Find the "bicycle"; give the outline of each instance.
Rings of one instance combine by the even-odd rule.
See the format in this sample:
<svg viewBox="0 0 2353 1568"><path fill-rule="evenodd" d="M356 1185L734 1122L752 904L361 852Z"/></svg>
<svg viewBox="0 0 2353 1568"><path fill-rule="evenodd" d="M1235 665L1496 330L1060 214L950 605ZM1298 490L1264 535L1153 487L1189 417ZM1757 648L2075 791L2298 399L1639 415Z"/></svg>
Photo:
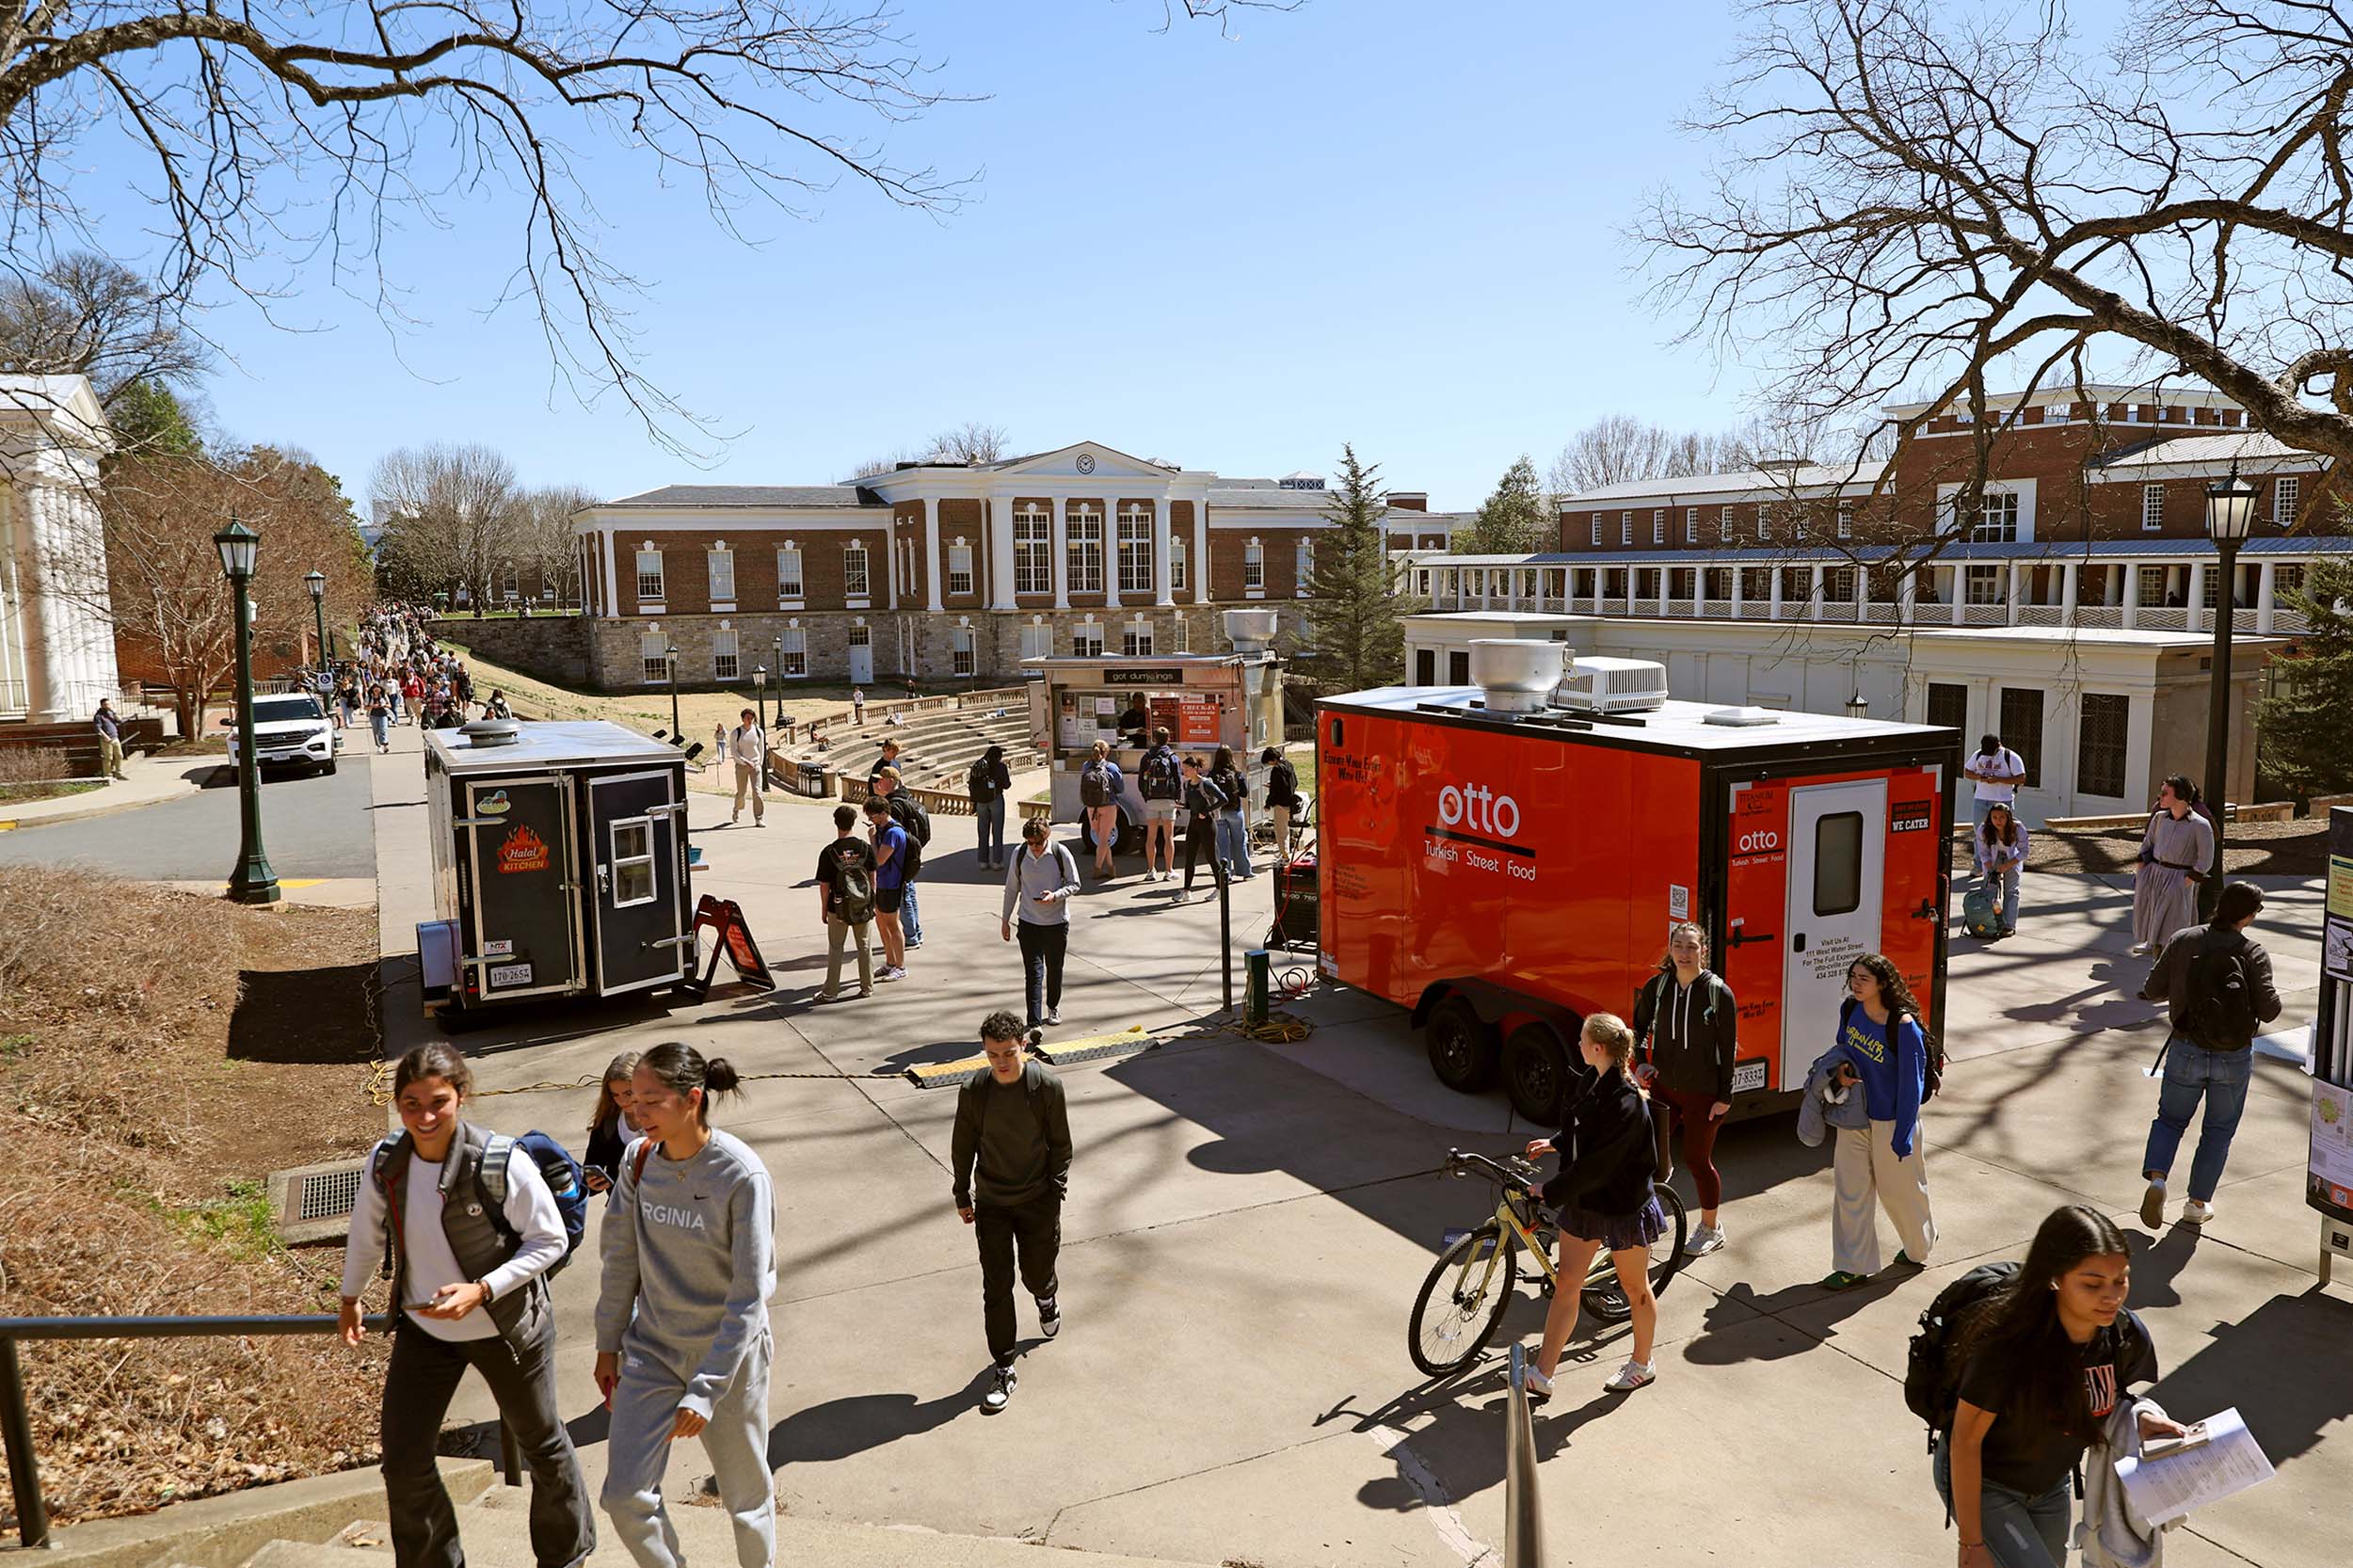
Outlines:
<svg viewBox="0 0 2353 1568"><path fill-rule="evenodd" d="M1409 1351L1416 1366L1427 1376L1439 1377L1460 1371L1475 1360L1494 1336L1514 1293L1518 1273L1517 1250L1526 1248L1541 1272L1540 1295L1549 1298L1558 1282L1552 1253L1558 1224L1527 1192L1539 1174L1535 1166L1516 1156L1502 1163L1473 1153L1450 1149L1445 1166L1457 1178L1476 1174L1497 1183L1501 1191L1493 1218L1474 1229L1452 1235L1420 1288L1409 1321ZM1668 1220L1652 1248L1648 1276L1654 1296L1661 1295L1683 1265L1688 1219L1682 1200L1670 1185L1654 1181L1653 1190ZM1608 1252L1597 1253L1581 1288L1582 1308L1604 1322L1624 1322L1632 1312Z"/></svg>

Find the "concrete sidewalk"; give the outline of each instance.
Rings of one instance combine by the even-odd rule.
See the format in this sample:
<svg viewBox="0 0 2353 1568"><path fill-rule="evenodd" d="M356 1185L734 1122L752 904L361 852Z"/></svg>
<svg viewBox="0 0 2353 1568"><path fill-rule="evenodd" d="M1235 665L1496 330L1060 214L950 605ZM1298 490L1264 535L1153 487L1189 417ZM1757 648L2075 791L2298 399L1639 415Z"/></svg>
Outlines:
<svg viewBox="0 0 2353 1568"><path fill-rule="evenodd" d="M163 757L143 753L125 758L123 780L111 780L98 790L40 801L0 802L0 832L24 827L96 817L193 795L216 771L228 766L226 757L187 756Z"/></svg>
<svg viewBox="0 0 2353 1568"><path fill-rule="evenodd" d="M1494 1562L1502 1538L1501 1363L1433 1385L1406 1359L1406 1314L1446 1228L1476 1223L1491 1192L1434 1175L1449 1146L1513 1149L1530 1134L1497 1096L1443 1091L1396 1008L1353 993L1317 990L1294 1005L1317 1032L1283 1048L1219 1032L1215 901L1175 906L1168 884L1090 884L1075 906L1064 1039L1144 1022L1168 1042L1144 1054L1065 1070L1078 1156L1064 1223L1062 1336L1025 1340L1020 1390L1003 1416L980 1416L983 1348L972 1237L948 1205L952 1092L913 1087L897 1070L969 1054L980 1014L1018 1000L1018 959L999 936L1000 879L975 868L969 820L939 818L921 886L927 945L869 1001L813 1006L824 963L811 875L831 805L771 800L768 827L725 827L726 802L696 794L690 821L707 859L696 888L740 901L781 984L770 994L722 984L706 1001L516 1013L460 1038L482 1080L481 1120L577 1139L592 1094L531 1087L594 1078L614 1051L682 1038L755 1076L714 1117L759 1150L776 1179L779 1263L769 1455L788 1511L804 1519L897 1524L1159 1558L1292 1566ZM1728 1128L1721 1147L1731 1246L1687 1270L1662 1299L1658 1384L1625 1400L1599 1392L1625 1333L1582 1324L1537 1440L1554 1561L1942 1564L1955 1554L1899 1385L1906 1338L1933 1291L1974 1260L2016 1256L2053 1206L2091 1201L2135 1237L2136 1291L2167 1372L2158 1393L2178 1415L2238 1404L2281 1471L2273 1483L2202 1512L2168 1541L2172 1565L2334 1561L2353 1460L2336 1428L2353 1410L2353 1303L2313 1281L2317 1221L2301 1203L2308 1091L2295 1067L2261 1062L2214 1223L2147 1237L2129 1218L2154 1088L2141 1073L2161 1037L2125 947L2129 903L2091 879L2039 877L2016 939L1953 949L1953 1073L1923 1119L1941 1238L1929 1270L1829 1295L1828 1161L1775 1117ZM561 1389L593 1481L603 1470L603 1415L588 1380L596 1265L586 1260L557 1278ZM422 888L423 827L401 759L376 761L385 909ZM2316 888L2280 888L2262 931L2287 989L2310 1008ZM1262 936L1272 896L1264 877L1235 889L1237 947ZM686 1496L709 1467L692 1443L673 1453L671 1495ZM1532 1336L1541 1305L1523 1289L1503 1336ZM468 1383L457 1417L488 1416L478 1384Z"/></svg>

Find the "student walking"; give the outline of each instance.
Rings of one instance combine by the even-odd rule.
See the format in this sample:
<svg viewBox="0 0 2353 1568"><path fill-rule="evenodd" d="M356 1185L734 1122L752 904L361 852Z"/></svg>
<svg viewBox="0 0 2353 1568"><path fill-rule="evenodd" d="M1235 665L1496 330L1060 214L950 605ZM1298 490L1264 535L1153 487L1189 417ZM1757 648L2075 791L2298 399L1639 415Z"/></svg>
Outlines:
<svg viewBox="0 0 2353 1568"><path fill-rule="evenodd" d="M1833 1272L1820 1283L1827 1289L1843 1290L1862 1284L1881 1266L1874 1205L1884 1209L1903 1240L1896 1263L1915 1268L1927 1263L1936 1238L1919 1135L1919 1111L1925 1087L1928 1053L1917 1003L1894 964L1881 953L1867 953L1849 968L1849 997L1842 1005L1835 1043L1816 1066L1847 1091L1861 1085L1867 1112L1866 1125L1835 1127L1833 1234Z"/></svg>
<svg viewBox="0 0 2353 1568"><path fill-rule="evenodd" d="M1296 771L1287 759L1281 747L1270 744L1263 749L1260 760L1269 769L1265 801L1274 831L1277 863L1288 863L1292 853L1291 825L1301 809L1303 799L1299 792Z"/></svg>
<svg viewBox="0 0 2353 1568"><path fill-rule="evenodd" d="M481 1372L531 1471L530 1537L536 1568L568 1568L594 1549L596 1534L584 1480L556 1401L553 1360L555 1330L543 1275L567 1256L567 1232L553 1195L532 1157L462 1117L473 1083L470 1067L452 1047L437 1042L409 1050L393 1068L393 1095L404 1130L381 1141L371 1155L351 1212L341 1293L340 1333L355 1348L364 1336L360 1299L390 1237L395 1328L381 1403L382 1467L395 1562L402 1568L462 1568L464 1560L455 1512L436 1459L441 1420L469 1366Z"/></svg>
<svg viewBox="0 0 2353 1568"><path fill-rule="evenodd" d="M740 1568L766 1568L774 1561L774 1479L766 1460L771 1336L766 1303L776 1285L773 1195L768 1172L746 1144L709 1125L709 1098L738 1090L738 1072L723 1058L705 1059L690 1046L666 1042L647 1051L633 1073L635 1115L646 1132L624 1158L613 1208L602 1231L602 1278L597 1311L595 1381L611 1412L607 1474L600 1499L617 1535L641 1568L680 1568L683 1557L663 1498L663 1480L672 1440L699 1436L732 1525Z"/></svg>
<svg viewBox="0 0 2353 1568"><path fill-rule="evenodd" d="M1060 1024L1059 1007L1068 934L1068 901L1080 888L1077 863L1065 845L1049 842L1050 827L1042 819L1030 819L1023 825L1023 847L1016 852L1005 884L1001 929L1002 939L1015 939L1016 928L1024 968L1028 1028Z"/></svg>
<svg viewBox="0 0 2353 1568"><path fill-rule="evenodd" d="M1207 849L1215 881L1222 886L1226 875L1215 846L1216 818L1225 806L1225 796L1207 776L1199 757L1191 755L1183 760L1183 803L1188 813L1183 884L1176 903L1189 903L1197 861Z"/></svg>
<svg viewBox="0 0 2353 1568"><path fill-rule="evenodd" d="M2183 928L2168 940L2140 994L2144 1000L2166 1001L2171 1032L2159 1053L2164 1078L2144 1156L2145 1191L2138 1214L2152 1230L2163 1225L2169 1175L2190 1118L2203 1102L2203 1114L2181 1221L2197 1225L2212 1218L2213 1203L2244 1108L2251 1077L2254 1033L2282 1012L2268 954L2245 933L2263 907L2263 892L2250 883L2233 882L2222 888L2212 925Z"/></svg>
<svg viewBox="0 0 2353 1568"><path fill-rule="evenodd" d="M885 967L874 978L885 983L904 978L906 945L901 924L901 913L905 888L904 871L910 841L904 829L899 826L886 799L870 798L865 807L874 861L874 918L884 944Z"/></svg>
<svg viewBox="0 0 2353 1568"><path fill-rule="evenodd" d="M1974 841L1977 874L1992 883L2000 899L1998 936L2008 936L2015 934L2019 915L2022 872L2028 855L2029 840L2026 829L2017 822L2011 806L1995 802L1976 828Z"/></svg>
<svg viewBox="0 0 2353 1568"><path fill-rule="evenodd" d="M2126 1305L2131 1263L2124 1238L2112 1222L2091 1207L2071 1206L2055 1210L2041 1224L2022 1266L1995 1265L2015 1271L1968 1305L1955 1302L1951 1350L1960 1362L1957 1394L1949 1418L1932 1436L1934 1483L1960 1534L1960 1568L2062 1568L2068 1558L2073 1477L2128 1385L2155 1380L2159 1367L2148 1327ZM2143 1438L2182 1435L2180 1424L2144 1410L2136 1417Z"/></svg>
<svg viewBox="0 0 2353 1568"><path fill-rule="evenodd" d="M1176 865L1176 818L1185 792L1184 776L1165 725L1152 729L1152 744L1139 762L1140 793L1144 807L1144 845L1147 881L1158 881L1174 876Z"/></svg>
<svg viewBox="0 0 2353 1568"><path fill-rule="evenodd" d="M1246 819L1248 781L1237 766L1232 747L1220 744L1214 753L1208 776L1225 801L1215 815L1215 834L1218 852L1232 880L1248 880L1253 876Z"/></svg>
<svg viewBox="0 0 2353 1568"><path fill-rule="evenodd" d="M633 1099L633 1075L641 1053L625 1049L611 1060L600 1080L599 1095L588 1128L586 1150L582 1159L584 1184L591 1192L609 1192L617 1179L620 1160L628 1145L639 1135L639 1129L630 1113Z"/></svg>
<svg viewBox="0 0 2353 1568"><path fill-rule="evenodd" d="M2185 775L2166 778L2144 837L2135 875L2132 951L2136 955L2155 952L2172 934L2198 923L2199 884L2205 879L2214 856L2213 827L2199 810L2200 791Z"/></svg>
<svg viewBox="0 0 2353 1568"><path fill-rule="evenodd" d="M870 932L878 909L874 849L856 835L859 813L847 804L835 808L836 840L820 851L815 878L821 900L821 920L827 932L827 965L825 980L817 999L827 1003L839 1000L842 956L845 939L856 945L859 998L871 996L873 980Z"/></svg>
<svg viewBox="0 0 2353 1568"><path fill-rule="evenodd" d="M1566 1125L1556 1137L1529 1142L1525 1152L1530 1160L1558 1152L1561 1163L1553 1179L1530 1190L1559 1212L1559 1288L1554 1290L1529 1384L1529 1397L1538 1403L1549 1399L1561 1351L1578 1320L1581 1288L1596 1251L1607 1250L1631 1309L1633 1337L1630 1358L1604 1384L1605 1392L1628 1393L1656 1381L1652 1359L1657 1310L1648 1280L1649 1249L1667 1226L1664 1212L1652 1187L1657 1158L1653 1126L1642 1092L1628 1074L1636 1043L1633 1031L1613 1014L1595 1013L1585 1018L1578 1041L1579 1054L1593 1077L1568 1107Z"/></svg>
<svg viewBox="0 0 2353 1568"><path fill-rule="evenodd" d="M733 758L735 795L730 825L739 824L748 793L754 813L756 827L764 827L764 765L767 750L764 732L754 709L741 710L739 726L728 736L727 748Z"/></svg>
<svg viewBox="0 0 2353 1568"><path fill-rule="evenodd" d="M1977 753L1967 760L1962 774L1975 782L1974 815L1975 824L1982 824L1994 804L2014 806L2018 783L2025 777L2025 764L2016 752L2003 745L1998 735L1991 732L1982 736Z"/></svg>
<svg viewBox="0 0 2353 1568"><path fill-rule="evenodd" d="M1725 1239L1719 1221L1723 1184L1711 1158L1715 1141L1730 1105L1737 1055L1737 1006L1730 987L1705 967L1709 947L1703 928L1684 921L1671 927L1667 953L1637 997L1632 1026L1636 1040L1644 1047L1640 1078L1654 1098L1653 1116L1665 1114L1680 1131L1681 1153L1691 1174L1701 1206L1701 1224L1684 1242L1687 1256L1704 1256L1723 1246Z"/></svg>
<svg viewBox="0 0 2353 1568"><path fill-rule="evenodd" d="M124 757L118 716L112 711L110 698L100 698L93 718L93 728L100 744L102 773L112 779L125 780Z"/></svg>
<svg viewBox="0 0 2353 1568"><path fill-rule="evenodd" d="M1013 785L1001 745L991 744L968 774L968 795L973 804L978 834L978 859L984 868L1000 871L1006 863L1004 838L1006 797Z"/></svg>
<svg viewBox="0 0 2353 1568"><path fill-rule="evenodd" d="M380 753L389 753L389 727L392 716L388 683L371 682L369 690L368 716L373 738Z"/></svg>
<svg viewBox="0 0 2353 1568"><path fill-rule="evenodd" d="M1112 749L1107 740L1095 740L1090 757L1081 764L1079 782L1081 805L1093 848L1093 869L1097 881L1112 879L1116 873L1112 851L1119 832L1121 810L1118 803L1127 787L1124 774L1111 755Z"/></svg>
<svg viewBox="0 0 2353 1568"><path fill-rule="evenodd" d="M1016 1313L1011 1292L1016 1272L1035 1302L1042 1336L1053 1339L1061 1328L1057 1274L1061 1207L1066 1196L1072 1146L1063 1085L1043 1064L1023 1059L1028 1032L1008 1011L990 1013L980 1027L988 1070L969 1079L959 1093L952 1138L952 1203L963 1221L975 1227L983 1275L984 1332L993 1366L982 1403L984 1414L1001 1413L1015 1389Z"/></svg>

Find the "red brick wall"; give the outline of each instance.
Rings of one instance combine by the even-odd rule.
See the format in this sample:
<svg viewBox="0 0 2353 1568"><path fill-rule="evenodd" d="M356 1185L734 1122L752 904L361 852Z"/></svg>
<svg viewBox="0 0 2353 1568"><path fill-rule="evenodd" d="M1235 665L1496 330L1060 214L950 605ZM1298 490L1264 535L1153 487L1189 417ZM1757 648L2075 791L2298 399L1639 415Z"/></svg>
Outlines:
<svg viewBox="0 0 2353 1568"><path fill-rule="evenodd" d="M1301 536L1321 535L1329 531L1311 528L1281 527L1252 530L1212 527L1210 531L1211 569L1209 580L1213 599L1222 601L1244 600L1247 592L1243 584L1244 554L1250 538L1258 538L1263 551L1263 597L1269 600L1294 599L1298 586L1296 543Z"/></svg>
<svg viewBox="0 0 2353 1568"><path fill-rule="evenodd" d="M879 520L873 526L853 529L778 526L629 534L625 526L616 529L618 608L623 616L637 616L635 556L638 546L649 537L664 555L664 614L697 614L711 611L707 551L723 538L735 555L736 613L774 612L777 607L776 548L789 538L801 549L805 608L845 609L843 551L855 539L868 550L868 608L884 609L888 603L889 530Z"/></svg>

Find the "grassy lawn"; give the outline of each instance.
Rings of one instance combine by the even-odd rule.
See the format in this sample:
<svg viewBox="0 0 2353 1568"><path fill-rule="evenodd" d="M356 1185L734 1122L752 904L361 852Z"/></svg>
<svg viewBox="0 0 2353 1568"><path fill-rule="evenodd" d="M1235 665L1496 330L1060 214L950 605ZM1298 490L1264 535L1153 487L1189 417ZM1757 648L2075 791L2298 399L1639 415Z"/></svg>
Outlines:
<svg viewBox="0 0 2353 1568"><path fill-rule="evenodd" d="M0 786L0 803L19 803L45 800L79 794L103 788L102 780L75 780L72 781L39 781Z"/></svg>
<svg viewBox="0 0 2353 1568"><path fill-rule="evenodd" d="M531 677L477 655L461 642L463 625L452 619L436 625L437 639L460 653L473 677L477 702L494 689L503 690L521 715L537 718L607 720L645 733L671 728L671 697L666 689L614 694L583 692ZM679 692L679 721L689 738L708 741L715 726L735 727L741 709L756 705L748 681L740 690ZM801 722L848 710L850 688L845 685L812 685L795 682L780 701L772 688L762 708Z"/></svg>

